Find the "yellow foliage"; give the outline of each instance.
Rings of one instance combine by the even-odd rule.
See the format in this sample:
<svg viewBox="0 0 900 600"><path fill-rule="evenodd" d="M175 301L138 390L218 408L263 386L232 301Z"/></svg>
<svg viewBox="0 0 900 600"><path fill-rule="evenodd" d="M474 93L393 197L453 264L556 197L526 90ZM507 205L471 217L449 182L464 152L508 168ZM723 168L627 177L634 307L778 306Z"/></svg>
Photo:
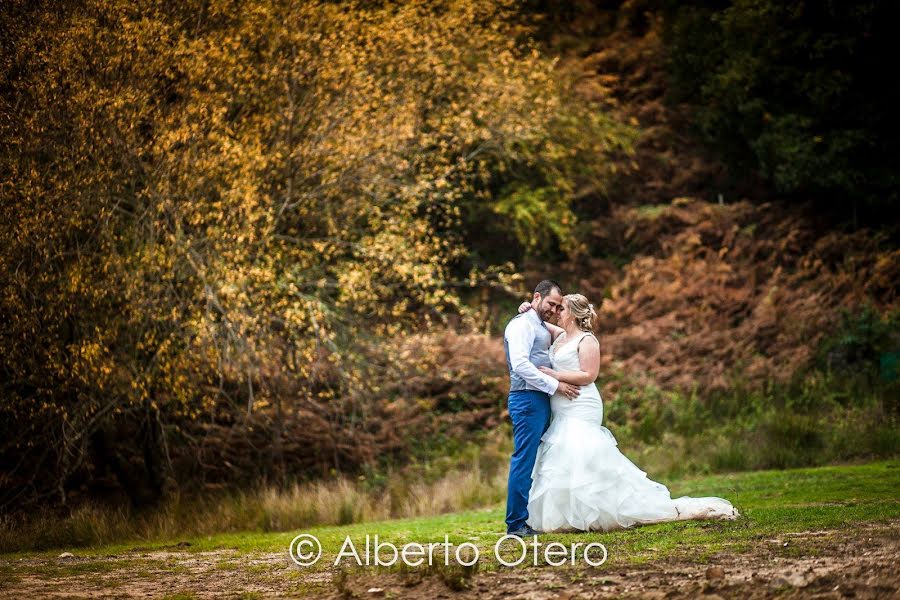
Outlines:
<svg viewBox="0 0 900 600"><path fill-rule="evenodd" d="M568 208L571 173L552 166L572 152L553 127L576 133L580 124L564 121L562 89L554 77L555 60L541 55L514 17L514 0L447 0L439 2L329 2L94 0L47 9L18 0L0 19L14 46L0 67L9 90L2 95L0 263L3 367L12 383L3 407L10 414L34 414L34 406L64 407L84 436L100 422L88 417L112 403L118 411L163 409L169 416L202 419L223 399L249 409L272 405L266 382L281 377L304 380L307 399L364 396L368 382L366 355L377 354L382 339L464 310L453 271L467 255L460 229L472 204L509 216L523 236L546 231L564 241L575 219ZM515 164L541 164L547 180L535 206L552 216L548 225L493 199L486 183ZM517 280L506 269L472 270L468 284L513 285Z"/></svg>

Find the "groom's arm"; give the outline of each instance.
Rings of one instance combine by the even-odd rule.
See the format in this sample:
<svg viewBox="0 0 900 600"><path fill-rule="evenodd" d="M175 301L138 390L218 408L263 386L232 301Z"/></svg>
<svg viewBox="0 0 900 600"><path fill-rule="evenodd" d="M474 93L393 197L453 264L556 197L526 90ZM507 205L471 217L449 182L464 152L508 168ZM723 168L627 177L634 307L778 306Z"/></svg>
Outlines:
<svg viewBox="0 0 900 600"><path fill-rule="evenodd" d="M534 342L534 334L529 325L522 319L517 319L512 322L505 332L508 345L511 369L529 384L551 395L555 393L559 385L559 381L554 378L539 371L529 358L531 346Z"/></svg>

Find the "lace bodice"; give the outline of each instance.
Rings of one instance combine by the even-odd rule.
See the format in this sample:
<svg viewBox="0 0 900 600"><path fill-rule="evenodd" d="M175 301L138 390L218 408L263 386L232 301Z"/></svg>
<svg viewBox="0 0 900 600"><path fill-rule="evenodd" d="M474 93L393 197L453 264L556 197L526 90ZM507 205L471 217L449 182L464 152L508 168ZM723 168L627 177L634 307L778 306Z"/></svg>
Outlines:
<svg viewBox="0 0 900 600"><path fill-rule="evenodd" d="M560 393L551 396L551 409L554 417L569 416L580 418L599 425L602 421L603 410L601 397L597 386L593 383L580 386L580 395L571 401ZM568 341L566 333L561 333L554 342L549 351L553 370L558 371L577 371L581 370L578 352L578 347L584 336L593 335L589 332L584 332Z"/></svg>
<svg viewBox="0 0 900 600"><path fill-rule="evenodd" d="M580 370L580 363L577 350L581 340L588 335L593 335L588 332L584 332L570 340L567 339L567 334L564 332L559 335L550 348L549 353L554 370L563 371L569 371Z"/></svg>

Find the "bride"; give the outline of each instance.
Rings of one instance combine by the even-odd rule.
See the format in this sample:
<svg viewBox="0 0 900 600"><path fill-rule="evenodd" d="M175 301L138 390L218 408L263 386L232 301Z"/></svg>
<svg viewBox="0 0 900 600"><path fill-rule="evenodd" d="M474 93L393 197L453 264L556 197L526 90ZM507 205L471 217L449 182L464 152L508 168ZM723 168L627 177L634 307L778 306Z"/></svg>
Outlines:
<svg viewBox="0 0 900 600"><path fill-rule="evenodd" d="M599 343L592 332L592 320L597 315L583 294L564 295L558 322L561 327L546 323L553 337L550 353L552 368L540 367L542 371L561 381L580 386L580 393L573 401L558 393L551 398L552 421L542 437L533 471L528 503L528 525L538 531L605 531L642 524L695 519L734 519L740 515L728 500L714 497L672 499L667 487L652 480L619 451L614 435L602 425L603 405L595 380L599 371ZM530 304L523 304L520 313L530 308Z"/></svg>

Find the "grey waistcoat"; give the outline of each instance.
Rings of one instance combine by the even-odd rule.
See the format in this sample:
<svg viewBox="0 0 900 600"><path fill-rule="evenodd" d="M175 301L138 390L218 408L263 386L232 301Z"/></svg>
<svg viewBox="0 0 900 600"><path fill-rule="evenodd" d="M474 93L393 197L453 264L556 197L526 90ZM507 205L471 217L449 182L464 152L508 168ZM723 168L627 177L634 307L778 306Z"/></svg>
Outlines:
<svg viewBox="0 0 900 600"><path fill-rule="evenodd" d="M529 360L537 367L543 366L547 367L551 367L551 363L548 350L551 344L551 335L547 328L542 325L537 325L533 323L529 323L535 335L534 343L532 345L529 355ZM504 346L508 370L510 374L510 391L526 390L541 391L529 384L517 374L513 372L509 352L508 342L504 334ZM510 322L516 319L525 318L527 313L522 313L513 318Z"/></svg>

